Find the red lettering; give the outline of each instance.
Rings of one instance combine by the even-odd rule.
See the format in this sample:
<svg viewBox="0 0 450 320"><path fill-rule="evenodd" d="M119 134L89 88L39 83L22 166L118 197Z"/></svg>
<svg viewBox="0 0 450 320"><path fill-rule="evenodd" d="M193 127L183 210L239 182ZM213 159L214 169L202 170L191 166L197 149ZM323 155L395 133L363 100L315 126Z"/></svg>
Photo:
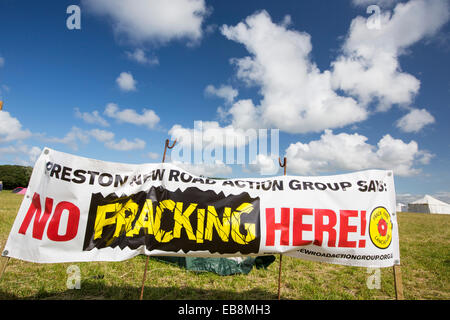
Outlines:
<svg viewBox="0 0 450 320"><path fill-rule="evenodd" d="M280 245L289 245L289 240L290 208L281 208L281 223L275 223L275 208L266 208L266 246L274 246L275 240L275 230L280 230L281 234Z"/></svg>
<svg viewBox="0 0 450 320"><path fill-rule="evenodd" d="M38 193L34 193L31 204L19 230L19 233L25 234L32 219L34 215L33 229L32 234L33 238L41 240L43 235L44 230L48 220L51 214L53 206L53 198L46 198L45 203L45 210L43 215L41 217L41 207L40 196Z"/></svg>
<svg viewBox="0 0 450 320"><path fill-rule="evenodd" d="M339 210L339 230L337 230L337 223L338 218L336 212L330 209L293 208L293 223L292 230L290 228L290 208L281 208L280 220L279 224L275 222L275 208L266 208L266 246L275 246L275 232L280 230L280 245L289 246L290 234L292 232L292 246L306 246L312 243L317 246L325 245L329 247L355 248L356 246L365 247L365 240L349 240L349 233L356 233L359 227L358 222L353 225L349 225L349 218L359 216L359 210ZM365 235L365 211L361 211L361 235ZM305 240L302 232L314 232L314 240ZM304 223L305 216L314 216L314 223ZM339 241L336 240L339 232ZM327 236L323 235L327 232ZM323 244L325 240L327 244Z"/></svg>
<svg viewBox="0 0 450 320"><path fill-rule="evenodd" d="M336 214L333 210L325 209L315 209L315 236L314 245L321 246L323 241L323 233L326 232L328 233L328 247L335 247L336 241L336 230L334 229L337 221ZM324 216L328 217L328 223L324 225Z"/></svg>
<svg viewBox="0 0 450 320"><path fill-rule="evenodd" d="M73 239L76 235L78 230L78 226L80 214L79 208L72 203L63 201L59 203L56 207L47 231L47 235L50 240L57 241L68 241ZM66 232L64 235L59 235L58 231L62 214L64 210L68 210L68 219L67 223Z"/></svg>
<svg viewBox="0 0 450 320"><path fill-rule="evenodd" d="M358 217L358 211L352 210L340 210L340 221L339 242L338 247L349 247L353 248L356 247L356 241L348 241L348 233L357 231L357 226L349 226L349 217Z"/></svg>
<svg viewBox="0 0 450 320"><path fill-rule="evenodd" d="M293 246L301 246L308 245L313 242L304 240L303 239L302 231L312 231L312 224L304 224L303 221L303 216L306 215L313 215L313 209L298 208L294 208L293 211Z"/></svg>
<svg viewBox="0 0 450 320"><path fill-rule="evenodd" d="M57 204L53 216L52 216L48 227L47 234L48 238L53 241L68 241L73 239L77 234L80 215L80 211L78 207L69 202L64 201ZM45 228L53 210L53 198L45 198L45 209L43 215L42 213L40 197L39 193L35 193L26 215L18 231L21 234L26 234L27 231L32 219L34 218L32 233L32 237L41 241L42 239ZM65 209L68 211L68 217L65 235L59 235L58 231L60 227L61 216Z"/></svg>

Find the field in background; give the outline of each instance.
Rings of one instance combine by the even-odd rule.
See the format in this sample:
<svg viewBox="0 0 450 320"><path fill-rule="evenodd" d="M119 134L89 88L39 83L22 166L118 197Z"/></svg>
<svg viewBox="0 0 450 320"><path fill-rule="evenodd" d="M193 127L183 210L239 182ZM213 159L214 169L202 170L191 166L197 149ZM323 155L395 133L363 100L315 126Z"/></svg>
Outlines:
<svg viewBox="0 0 450 320"><path fill-rule="evenodd" d="M140 290L145 261L145 257L139 256L133 259L121 262L100 262L76 263L81 272L81 289L67 289L66 283L69 275L66 270L72 263L56 264L37 264L11 259L0 282L0 299L139 299ZM405 299L450 299L450 216L409 213L398 213L403 286ZM248 275L222 276L211 273L195 273L170 264L150 259L144 295L144 299L269 299L277 299L277 288L279 256L266 270L253 269ZM392 268L381 268L381 289L369 289L366 284L367 278L371 275L366 268L350 267L299 260L283 256L281 299L395 299L394 282ZM4 190L0 195L0 250L3 248L23 197ZM2 266L6 259L1 257Z"/></svg>

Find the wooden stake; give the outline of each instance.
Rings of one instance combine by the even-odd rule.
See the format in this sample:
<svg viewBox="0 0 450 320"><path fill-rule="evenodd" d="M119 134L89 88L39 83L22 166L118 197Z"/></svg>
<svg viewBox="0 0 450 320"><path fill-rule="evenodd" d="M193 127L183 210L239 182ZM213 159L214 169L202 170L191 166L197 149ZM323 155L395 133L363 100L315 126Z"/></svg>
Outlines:
<svg viewBox="0 0 450 320"><path fill-rule="evenodd" d="M396 299L399 300L404 300L403 290L402 279L401 270L401 266L399 265L395 265L393 266L394 280L396 295Z"/></svg>
<svg viewBox="0 0 450 320"><path fill-rule="evenodd" d="M282 266L282 254L280 254L279 270L278 285L278 300L280 300L281 288L281 284ZM284 175L286 176L287 161L285 156L284 159L283 163L281 163L281 159L279 157L279 163L280 167L284 168Z"/></svg>
<svg viewBox="0 0 450 320"><path fill-rule="evenodd" d="M145 283L149 260L149 256L147 256L144 272L142 282L140 297L140 300L143 300L143 296ZM176 139L170 147L170 140L168 139L166 139L162 162L163 164L165 161L167 149L172 149L175 145L177 141Z"/></svg>
<svg viewBox="0 0 450 320"><path fill-rule="evenodd" d="M5 261L4 262L1 268L0 275L0 280L1 280L6 269L6 267L10 259L10 257L5 257L7 258L3 258L1 259Z"/></svg>

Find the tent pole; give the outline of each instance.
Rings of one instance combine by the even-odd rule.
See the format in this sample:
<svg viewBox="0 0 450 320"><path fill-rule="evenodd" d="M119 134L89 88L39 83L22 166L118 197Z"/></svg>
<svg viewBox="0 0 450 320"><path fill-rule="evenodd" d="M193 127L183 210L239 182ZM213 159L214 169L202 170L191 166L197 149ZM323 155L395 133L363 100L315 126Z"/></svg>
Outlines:
<svg viewBox="0 0 450 320"><path fill-rule="evenodd" d="M140 297L140 300L143 300L143 296L145 283L149 260L149 256L147 256L145 266L142 282ZM168 139L166 139L162 162L163 164L165 161L167 149L172 149L175 145L177 141L176 138L174 141L172 145L170 147L170 140Z"/></svg>
<svg viewBox="0 0 450 320"><path fill-rule="evenodd" d="M401 270L401 266L399 265L395 265L393 266L394 280L396 296L396 299L399 300L404 300L403 290L402 279Z"/></svg>
<svg viewBox="0 0 450 320"><path fill-rule="evenodd" d="M281 290L281 284L282 266L282 254L280 254L279 268L278 285L278 300L280 300ZM285 156L282 164L281 161L280 157L279 159L279 163L280 167L284 168L284 176L286 176L286 170L287 166L286 163L287 161Z"/></svg>

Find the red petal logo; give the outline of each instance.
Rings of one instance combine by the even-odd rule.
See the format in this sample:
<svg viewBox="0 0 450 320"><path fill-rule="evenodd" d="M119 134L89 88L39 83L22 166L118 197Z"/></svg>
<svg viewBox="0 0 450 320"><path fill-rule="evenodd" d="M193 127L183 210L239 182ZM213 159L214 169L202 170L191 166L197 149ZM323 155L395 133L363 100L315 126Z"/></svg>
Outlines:
<svg viewBox="0 0 450 320"><path fill-rule="evenodd" d="M386 236L388 228L387 222L383 219L381 219L378 223L378 231L381 236Z"/></svg>

